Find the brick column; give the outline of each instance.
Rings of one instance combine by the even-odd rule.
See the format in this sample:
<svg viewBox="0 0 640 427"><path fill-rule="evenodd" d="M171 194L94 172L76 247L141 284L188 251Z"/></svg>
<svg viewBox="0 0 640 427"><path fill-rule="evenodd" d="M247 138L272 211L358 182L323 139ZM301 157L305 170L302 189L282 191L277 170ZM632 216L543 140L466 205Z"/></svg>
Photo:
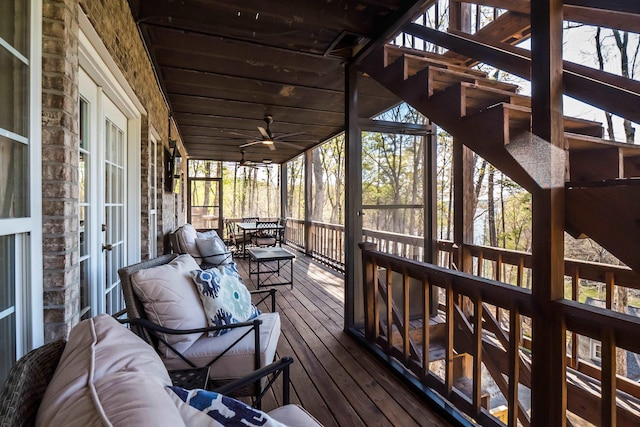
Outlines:
<svg viewBox="0 0 640 427"><path fill-rule="evenodd" d="M79 29L77 17L78 0L43 0L43 19L42 158L43 266L44 337L46 342L67 336L70 329L79 321L78 206L79 191L78 184L78 153L79 141L78 118L78 41Z"/></svg>

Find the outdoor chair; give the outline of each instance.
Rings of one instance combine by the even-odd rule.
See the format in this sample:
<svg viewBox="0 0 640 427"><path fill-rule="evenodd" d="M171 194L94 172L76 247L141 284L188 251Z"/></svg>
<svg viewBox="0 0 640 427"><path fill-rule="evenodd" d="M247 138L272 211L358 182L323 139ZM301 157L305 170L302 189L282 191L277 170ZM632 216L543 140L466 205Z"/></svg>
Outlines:
<svg viewBox="0 0 640 427"><path fill-rule="evenodd" d="M232 254L214 229L204 232L199 232L190 224L188 223L180 227L170 234L170 239L174 253L183 254L189 254L197 261L201 268L206 269L226 264L232 261Z"/></svg>
<svg viewBox="0 0 640 427"><path fill-rule="evenodd" d="M211 327L211 314L206 312L191 272L200 272L196 262L188 255L167 254L151 260L141 262L119 269L119 274L126 307L127 317L123 322L131 325L131 329L155 349L170 372L196 368L209 368L210 384L215 387L233 380L273 362L280 333L280 318L275 309L275 293L271 290L246 292L259 300L254 303L265 307L270 300L270 312L265 312L250 320ZM220 282L220 286L235 278L237 271L233 264L223 266L222 270L226 271ZM245 390L243 395L258 395L260 388L259 384L249 390ZM219 270L214 267L211 272Z"/></svg>
<svg viewBox="0 0 640 427"><path fill-rule="evenodd" d="M251 240L254 245L260 247L275 246L278 240L278 236L279 232L278 227L278 221L256 221L256 228L259 230L253 235Z"/></svg>
<svg viewBox="0 0 640 427"><path fill-rule="evenodd" d="M242 250L243 246L245 242L245 237L243 233L237 231L234 223L230 220L225 220L225 225L227 236L227 249L234 255L239 254Z"/></svg>

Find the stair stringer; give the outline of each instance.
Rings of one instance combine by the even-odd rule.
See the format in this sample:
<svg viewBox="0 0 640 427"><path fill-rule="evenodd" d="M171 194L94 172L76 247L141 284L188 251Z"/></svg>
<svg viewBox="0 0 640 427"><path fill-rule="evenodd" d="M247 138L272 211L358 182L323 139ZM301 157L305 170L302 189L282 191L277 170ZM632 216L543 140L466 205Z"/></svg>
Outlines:
<svg viewBox="0 0 640 427"><path fill-rule="evenodd" d="M605 248L620 260L636 272L640 272L640 253L637 246L640 241L640 179L629 178L605 183L599 186L591 186L576 184L567 184L565 191L565 220L567 228L581 231Z"/></svg>

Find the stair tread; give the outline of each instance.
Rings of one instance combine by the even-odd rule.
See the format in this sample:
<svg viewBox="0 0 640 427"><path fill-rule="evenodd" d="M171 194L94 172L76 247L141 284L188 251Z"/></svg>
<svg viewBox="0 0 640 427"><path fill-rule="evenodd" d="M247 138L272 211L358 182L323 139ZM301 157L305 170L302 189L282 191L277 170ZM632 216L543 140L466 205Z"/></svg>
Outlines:
<svg viewBox="0 0 640 427"><path fill-rule="evenodd" d="M486 111L492 110L497 108L501 108L508 111L510 123L510 126L517 128L530 128L531 118L531 108L525 105L520 105L505 103L499 103L490 106L481 111L469 115L466 117L474 116L478 114L482 114ZM569 132L573 135L583 135L576 132L582 131L594 133L594 131L602 127L600 122L586 120L568 116L564 116L564 122L565 132ZM587 132L587 136L591 136L594 140L598 138Z"/></svg>
<svg viewBox="0 0 640 427"><path fill-rule="evenodd" d="M569 148L575 151L613 148L617 148L621 150L625 156L640 156L640 145L626 143L618 141L614 141L596 137L569 132L565 132L565 136L569 144Z"/></svg>

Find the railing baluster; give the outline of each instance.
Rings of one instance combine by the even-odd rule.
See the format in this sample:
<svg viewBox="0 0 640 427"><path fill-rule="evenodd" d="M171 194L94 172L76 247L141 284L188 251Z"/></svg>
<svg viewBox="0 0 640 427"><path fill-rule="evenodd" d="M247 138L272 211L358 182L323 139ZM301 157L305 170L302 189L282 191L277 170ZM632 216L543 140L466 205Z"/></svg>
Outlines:
<svg viewBox="0 0 640 427"><path fill-rule="evenodd" d="M482 383L481 379L482 365L482 298L479 294L475 299L474 304L474 329L473 333L474 343L473 366L473 401L474 416L480 414L482 402L481 399L481 391Z"/></svg>
<svg viewBox="0 0 640 427"><path fill-rule="evenodd" d="M387 335L387 352L390 353L393 346L393 319L392 314L393 303L392 280L392 271L390 267L386 265L386 292L387 296L386 305Z"/></svg>
<svg viewBox="0 0 640 427"><path fill-rule="evenodd" d="M614 288L615 282L613 273L607 272L605 276L606 292L606 308L610 310L612 309L614 296Z"/></svg>
<svg viewBox="0 0 640 427"><path fill-rule="evenodd" d="M520 362L519 347L521 331L521 318L517 307L511 307L509 315L510 320L509 343L509 373L509 384L507 400L508 402L508 426L513 427L517 426L519 403L518 396L519 382Z"/></svg>
<svg viewBox="0 0 640 427"><path fill-rule="evenodd" d="M422 366L423 364L422 375L425 379L429 372L430 354L430 303L430 294L429 290L430 288L428 280L424 279L422 282L422 289L421 289L423 305L422 320L423 324L422 333Z"/></svg>
<svg viewBox="0 0 640 427"><path fill-rule="evenodd" d="M614 427L616 424L616 345L614 336L612 330L607 328L602 332L601 347L601 355L602 359L601 372L601 425L604 427Z"/></svg>
<svg viewBox="0 0 640 427"><path fill-rule="evenodd" d="M445 389L448 396L451 396L453 383L453 363L454 353L453 349L454 339L454 325L455 321L454 316L454 295L452 286L447 286L446 291L446 322L447 326L446 347L445 370Z"/></svg>
<svg viewBox="0 0 640 427"><path fill-rule="evenodd" d="M574 332L572 332L571 337L572 342L571 355L570 366L575 369L577 368L578 362L579 336ZM573 271L572 278L572 290L571 299L574 301L578 301L579 289L579 268L575 267Z"/></svg>
<svg viewBox="0 0 640 427"><path fill-rule="evenodd" d="M409 316L409 288L410 284L409 277L406 272L403 275L403 339L403 353L405 362L408 362L410 358L410 352L409 350L410 344L409 331L410 333Z"/></svg>

